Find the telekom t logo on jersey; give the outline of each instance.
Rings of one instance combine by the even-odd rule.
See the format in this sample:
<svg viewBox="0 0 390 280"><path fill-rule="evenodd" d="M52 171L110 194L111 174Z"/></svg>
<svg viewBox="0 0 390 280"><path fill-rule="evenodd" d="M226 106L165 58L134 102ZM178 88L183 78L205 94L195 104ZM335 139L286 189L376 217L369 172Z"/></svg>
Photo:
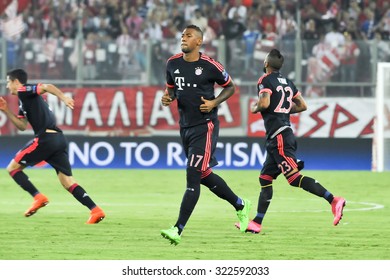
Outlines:
<svg viewBox="0 0 390 280"><path fill-rule="evenodd" d="M185 83L184 78L185 77L175 77L175 85L177 86L178 90L183 90L183 87L197 87L197 84L192 84L192 85L189 83Z"/></svg>

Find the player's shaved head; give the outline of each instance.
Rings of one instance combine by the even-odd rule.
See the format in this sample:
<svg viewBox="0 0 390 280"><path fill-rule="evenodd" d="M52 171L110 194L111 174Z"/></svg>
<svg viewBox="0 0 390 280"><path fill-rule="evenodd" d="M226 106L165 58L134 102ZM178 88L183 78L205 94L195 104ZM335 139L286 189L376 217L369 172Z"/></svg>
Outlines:
<svg viewBox="0 0 390 280"><path fill-rule="evenodd" d="M268 63L268 66L275 70L280 70L281 66L282 67L284 60L284 58L280 51L276 49L272 49L269 53L266 58L266 62Z"/></svg>
<svg viewBox="0 0 390 280"><path fill-rule="evenodd" d="M184 29L188 29L186 30L191 29L197 31L195 32L198 37L202 39L203 39L203 32L198 26L194 25L189 25Z"/></svg>

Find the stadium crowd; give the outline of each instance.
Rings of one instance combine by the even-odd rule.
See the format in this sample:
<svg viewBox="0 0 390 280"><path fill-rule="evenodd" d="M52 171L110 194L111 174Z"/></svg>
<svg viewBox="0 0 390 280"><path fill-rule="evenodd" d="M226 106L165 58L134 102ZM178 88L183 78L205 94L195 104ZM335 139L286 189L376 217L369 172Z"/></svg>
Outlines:
<svg viewBox="0 0 390 280"><path fill-rule="evenodd" d="M132 39L149 38L160 40L180 37L183 28L190 23L200 26L209 36L216 37L224 36L230 38L241 36L252 27L252 32L258 32L261 36L265 36L270 32L275 32L277 37L281 37L298 28L302 29L302 38L313 39L319 39L319 34L325 34L329 32L326 28L327 23L334 22L338 27L338 31L351 33L353 39L374 39L376 33L380 34L383 39L389 40L390 28L390 1L380 0L301 0L297 1L277 0L178 0L86 0L82 1L70 0L32 0L27 2L23 10L19 11L23 16L23 22L26 28L22 36L26 38L48 38L53 37L75 38L77 31L77 19L80 6L82 10L82 23L85 38L91 33L101 38L107 36L115 40L123 34L128 34ZM302 22L301 26L297 26L297 9L301 12ZM3 10L2 19L6 20L7 15Z"/></svg>
<svg viewBox="0 0 390 280"><path fill-rule="evenodd" d="M380 61L390 61L390 2L385 0L185 0L31 0L19 0L20 4L16 17L7 9L0 10L1 31L14 41L27 39L29 43L38 40L43 42L41 53L32 55L38 48L37 44L15 44L15 52L8 55L9 65L17 64L21 56L15 55L22 50L25 54L23 59L30 59L52 68L62 60L65 68L64 74L71 73L77 60L71 40L77 38L80 22L85 43L83 47L85 71L84 79L94 79L103 77L125 79L130 77L131 73L140 73L144 70L146 62L144 39L148 39L154 42L152 53L156 84L161 82L161 71L167 57L179 50L166 43L173 39L176 46L184 27L188 24L196 24L204 30L206 51L213 55L217 49L214 43L216 39L224 39L226 46L225 65L231 73L251 78L257 77L259 73L259 65L270 48L277 47L282 50L287 58L295 58L295 47L294 43L298 33L303 43L303 59L307 64L307 82L324 81L337 78L340 82L353 82L364 79L363 73L359 73L357 66L366 64L372 52L371 46L375 46L376 55ZM116 77L110 77L111 71L103 71L98 62L117 68ZM287 59L284 72L293 73L294 59ZM50 75L55 75L55 71L45 71ZM314 89L311 94L322 94ZM102 48L109 51L99 53Z"/></svg>

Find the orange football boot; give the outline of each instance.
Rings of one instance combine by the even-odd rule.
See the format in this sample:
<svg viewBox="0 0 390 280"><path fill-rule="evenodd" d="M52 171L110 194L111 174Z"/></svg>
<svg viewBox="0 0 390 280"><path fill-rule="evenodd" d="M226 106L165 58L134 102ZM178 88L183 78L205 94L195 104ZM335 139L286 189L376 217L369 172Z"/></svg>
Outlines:
<svg viewBox="0 0 390 280"><path fill-rule="evenodd" d="M34 201L31 207L24 213L25 217L29 217L36 213L38 210L39 209L47 205L49 202L48 198L44 195L40 193L38 193L38 194L34 196Z"/></svg>
<svg viewBox="0 0 390 280"><path fill-rule="evenodd" d="M87 222L85 223L90 224L96 224L103 220L105 217L105 213L103 211L100 207L97 206L91 210L91 214Z"/></svg>

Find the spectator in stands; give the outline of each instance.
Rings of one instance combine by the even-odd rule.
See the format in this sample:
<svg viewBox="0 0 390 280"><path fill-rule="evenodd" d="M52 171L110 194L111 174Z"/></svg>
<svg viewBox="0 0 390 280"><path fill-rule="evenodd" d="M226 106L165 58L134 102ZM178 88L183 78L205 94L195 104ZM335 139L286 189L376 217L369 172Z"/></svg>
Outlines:
<svg viewBox="0 0 390 280"><path fill-rule="evenodd" d="M141 28L141 26L144 20L137 12L136 7L132 6L131 8L130 6L130 15L124 19L126 25L129 31L130 36L135 39L138 39Z"/></svg>
<svg viewBox="0 0 390 280"><path fill-rule="evenodd" d="M137 8L138 15L144 19L147 19L148 11L149 9L145 2L147 1L143 0L136 0L136 5L138 9ZM126 2L128 1L124 1L122 2Z"/></svg>
<svg viewBox="0 0 390 280"><path fill-rule="evenodd" d="M202 12L198 7L194 12L194 16L190 18L190 23L197 26L204 32L205 32L208 25L208 21L206 17L203 16Z"/></svg>
<svg viewBox="0 0 390 280"><path fill-rule="evenodd" d="M88 33L87 37L84 43L83 50L84 61L83 70L83 78L89 80L95 79L97 75L96 63L96 59L95 54L98 35L94 32L89 32L91 33Z"/></svg>
<svg viewBox="0 0 390 280"><path fill-rule="evenodd" d="M110 25L108 28L108 34L112 40L115 40L121 33L121 25L123 18L122 19L122 14L118 13L114 13L111 18L111 15L110 18Z"/></svg>
<svg viewBox="0 0 390 280"><path fill-rule="evenodd" d="M271 4L270 4L265 7L264 8L264 14L261 14L259 20L259 24L260 26L262 31L269 30L266 32L269 32L270 27L272 28L272 32L277 32L276 27L276 10L275 5Z"/></svg>
<svg viewBox="0 0 390 280"><path fill-rule="evenodd" d="M297 29L297 24L292 15L287 11L285 11L281 16L281 18L276 21L276 30L278 31L278 35L282 37L288 33Z"/></svg>
<svg viewBox="0 0 390 280"><path fill-rule="evenodd" d="M374 16L374 22L376 23L380 22L381 19L383 14L382 13L377 4L376 1L369 1L368 6L369 9L373 12Z"/></svg>
<svg viewBox="0 0 390 280"><path fill-rule="evenodd" d="M383 16L380 22L380 30L382 38L386 40L390 40L390 4L389 2L389 7L383 15ZM386 3L388 3L387 1Z"/></svg>
<svg viewBox="0 0 390 280"><path fill-rule="evenodd" d="M347 32L352 36L353 40L363 40L363 36L358 25L358 20L352 17L349 17L348 21L346 21L345 33L346 32Z"/></svg>
<svg viewBox="0 0 390 280"><path fill-rule="evenodd" d="M196 0L189 0L184 7L184 18L186 22L189 22L193 16L194 13L196 9L200 9L199 5L197 4Z"/></svg>
<svg viewBox="0 0 390 280"><path fill-rule="evenodd" d="M240 21L238 12L236 11L232 19L228 18L223 22L223 33L225 37L226 43L226 63L227 67L226 67L229 72L234 72L234 70L239 71L237 66L239 61L238 52L240 51L239 44L241 42L242 36L246 28Z"/></svg>
<svg viewBox="0 0 390 280"><path fill-rule="evenodd" d="M325 15L327 13L329 5L330 5L330 0L311 0L311 4L312 4L314 9L322 15Z"/></svg>
<svg viewBox="0 0 390 280"><path fill-rule="evenodd" d="M319 43L314 46L312 52L313 56L308 59L307 83L309 84L305 91L305 95L309 97L320 97L325 95L325 87L316 85L318 83L324 83L330 80L336 71L340 63L338 53L335 48L332 48L332 46L325 42L325 38L323 34L321 34Z"/></svg>
<svg viewBox="0 0 390 280"><path fill-rule="evenodd" d="M325 34L325 38L324 39L326 44L327 44L333 47L333 48L337 48L344 45L345 41L345 39L343 35L339 30L338 22L337 21L333 21L331 24L331 29Z"/></svg>
<svg viewBox="0 0 390 280"><path fill-rule="evenodd" d="M28 11L24 12L24 20L26 31L25 29L24 36L26 38L37 38L42 39L44 35L43 25L42 21L36 19L40 19L40 15L39 11L34 9L33 11Z"/></svg>
<svg viewBox="0 0 390 280"><path fill-rule="evenodd" d="M296 12L296 7L297 3L294 2L296 1L280 0L279 0L275 2L276 6L277 15L282 18L282 14L286 11L290 14L295 14Z"/></svg>
<svg viewBox="0 0 390 280"><path fill-rule="evenodd" d="M322 19L327 20L331 19L332 20L336 19L338 16L340 9L337 3L338 2L331 2L327 11L323 16L322 14Z"/></svg>
<svg viewBox="0 0 390 280"><path fill-rule="evenodd" d="M303 5L302 9L300 10L302 22L306 24L308 20L314 20L316 23L316 25L320 25L318 24L321 20L321 14L315 10L313 6L310 2L306 1Z"/></svg>
<svg viewBox="0 0 390 280"><path fill-rule="evenodd" d="M171 54L162 49L161 44L160 42L153 44L152 51L152 65L153 77L152 84L155 85L163 86L165 83L165 76L161 73L165 73L166 61L170 56Z"/></svg>
<svg viewBox="0 0 390 280"><path fill-rule="evenodd" d="M107 32L110 25L110 18L107 13L107 11L105 7L101 7L97 15L94 16L92 20L93 26L93 31L98 33L105 32L103 33Z"/></svg>
<svg viewBox="0 0 390 280"><path fill-rule="evenodd" d="M349 14L349 18L351 18L355 20L358 20L359 16L361 13L361 9L357 0L350 0L349 6L347 10L348 14Z"/></svg>
<svg viewBox="0 0 390 280"><path fill-rule="evenodd" d="M82 29L84 37L86 38L89 32L94 32L95 28L94 16L92 11L89 9L85 9L84 8L82 17L83 17L82 23L83 25Z"/></svg>
<svg viewBox="0 0 390 280"><path fill-rule="evenodd" d="M257 59L264 61L265 58L268 52L274 48L278 46L279 37L277 33L273 31L274 29L273 25L269 22L268 22L265 27L264 32L263 31L260 47L260 52L262 53L261 57L257 57Z"/></svg>
<svg viewBox="0 0 390 280"><path fill-rule="evenodd" d="M164 21L164 24L162 24L162 32L164 40L167 39L179 39L179 33L174 23L172 18L168 18L168 19Z"/></svg>
<svg viewBox="0 0 390 280"><path fill-rule="evenodd" d="M376 56L377 61L382 62L390 62L390 45L389 41L383 41L381 32L377 31L376 30L374 37L373 43L371 45L371 56Z"/></svg>
<svg viewBox="0 0 390 280"><path fill-rule="evenodd" d="M210 5L208 9L205 12L206 16L208 19L208 25L215 31L216 35L219 38L222 34L223 36L223 28L222 24L223 22L227 17L227 12L229 8L229 4L228 2L224 2L224 0L215 0L212 5Z"/></svg>
<svg viewBox="0 0 390 280"><path fill-rule="evenodd" d="M125 24L122 23L122 34L116 39L117 51L117 52L119 56L118 63L118 67L117 71L122 78L124 78L128 77L128 73L131 69L130 68L131 60L132 54L133 56L134 39L129 35L128 28Z"/></svg>
<svg viewBox="0 0 390 280"><path fill-rule="evenodd" d="M65 11L61 18L60 19L59 24L59 28L58 28L61 33L61 36L64 37L68 38L72 38L75 30L74 25L75 19L74 14L70 11Z"/></svg>
<svg viewBox="0 0 390 280"><path fill-rule="evenodd" d="M340 64L341 80L343 82L356 82L357 64L357 60L360 54L360 50L358 46L353 40L351 34L345 31L344 35L345 39L345 43L343 47L342 46L342 51L340 55L341 60L340 58L341 66Z"/></svg>
<svg viewBox="0 0 390 280"><path fill-rule="evenodd" d="M283 66L284 70L283 70L285 75L290 78L294 77L295 73L294 71L295 67L295 56L296 58L295 49L295 43L296 37L297 25L295 21L291 15L287 11L283 14L283 18L280 22L280 26L278 27L280 40L279 43L279 47L280 51L284 53L285 61Z"/></svg>
<svg viewBox="0 0 390 280"><path fill-rule="evenodd" d="M158 41L162 41L163 37L163 32L160 18L154 15L155 14L157 13L157 10L153 10L147 21L147 26L149 37L153 42Z"/></svg>
<svg viewBox="0 0 390 280"><path fill-rule="evenodd" d="M177 5L172 6L171 17L173 21L173 23L177 31L178 30L181 34L181 32L184 28L185 24L185 20L184 17L179 9Z"/></svg>
<svg viewBox="0 0 390 280"><path fill-rule="evenodd" d="M329 24L331 18L340 27L341 33L348 32L356 42L360 50L360 55L358 61L358 71L363 72L363 66L370 62L370 56L374 54L369 48L376 32L381 32L381 46L386 54L386 44L390 34L390 2L385 0L369 1L351 0L347 1L335 0L312 0L298 1L276 0L199 0L181 1L139 0L81 1L80 6L74 0L66 1L38 0L30 2L29 7L23 11L23 21L26 29L21 38L53 38L54 30L59 30L59 37L75 39L78 31L78 12L80 7L83 13L82 26L84 40L91 32L98 35L98 43L109 38L112 46L116 44L116 40L121 34L121 24L127 24L129 35L135 39L134 43L146 44L139 40L149 38L152 42L163 41L176 38L186 24L191 23L196 9L203 14L202 23L194 22L198 25L204 26L207 37L204 46L207 51L216 52L215 41L209 41L215 38L225 38L227 43L227 55L225 63L232 73L239 70L238 62L244 62L245 45L237 43L237 40L242 43L241 36L243 32L254 18L258 21L256 29L264 35L263 44L258 43L255 52L256 60L268 43L281 49L286 46L286 38L291 41L293 33L285 34L287 30L293 31L288 25L288 21L296 22L295 10L300 7L303 32L302 37L307 45L303 54L310 54L314 43L318 40L320 26ZM24 56L22 51L25 49L23 41L14 41L15 50L9 52L8 59L12 65L16 63L23 63ZM33 49L29 49L28 58L29 63L36 64L33 68L41 65L43 55L38 46ZM145 45L142 45L141 50L136 56L141 69L145 69ZM65 58L78 45L73 42L64 49ZM238 20L241 26L228 22L228 18L234 22L232 17L236 11L239 15ZM327 35L329 40L341 45L337 38L344 37ZM232 41L231 34L242 32L238 39ZM73 77L72 71L67 71L60 77ZM77 63L77 55L72 55L73 63ZM111 47L110 57L117 55ZM370 21L372 12L374 21ZM103 48L108 48L109 43L105 41L107 45ZM356 73L359 77L364 73ZM227 31L227 25L232 29ZM31 70L31 75L37 72Z"/></svg>
<svg viewBox="0 0 390 280"><path fill-rule="evenodd" d="M303 54L304 56L312 54L311 53L314 45L317 44L320 36L319 28L317 28L315 19L310 19L306 22L305 27L305 29L303 33L304 45L304 50Z"/></svg>
<svg viewBox="0 0 390 280"><path fill-rule="evenodd" d="M123 20L130 16L130 1L121 1L119 6L119 10L115 12L122 14L121 15ZM140 6L142 2L143 4L143 0L137 0L136 5L134 6L137 10L137 14L143 18L144 20L145 18L139 12Z"/></svg>
<svg viewBox="0 0 390 280"><path fill-rule="evenodd" d="M368 8L367 7L364 11L365 14L367 18L364 21L361 26L361 30L364 38L370 40L374 38L374 34L377 28L375 20L375 16L373 11L372 11Z"/></svg>
<svg viewBox="0 0 390 280"><path fill-rule="evenodd" d="M243 33L244 51L245 52L244 59L244 66L245 74L250 77L255 77L259 70L257 66L256 68L254 57L254 52L256 44L258 39L261 38L261 34L257 28L257 22L252 20L248 24L248 29Z"/></svg>
<svg viewBox="0 0 390 280"><path fill-rule="evenodd" d="M237 20L241 22L242 24L246 24L247 14L247 7L242 4L242 0L233 0L232 3L233 1L232 5L228 11L228 18L233 20L237 13L238 17Z"/></svg>

